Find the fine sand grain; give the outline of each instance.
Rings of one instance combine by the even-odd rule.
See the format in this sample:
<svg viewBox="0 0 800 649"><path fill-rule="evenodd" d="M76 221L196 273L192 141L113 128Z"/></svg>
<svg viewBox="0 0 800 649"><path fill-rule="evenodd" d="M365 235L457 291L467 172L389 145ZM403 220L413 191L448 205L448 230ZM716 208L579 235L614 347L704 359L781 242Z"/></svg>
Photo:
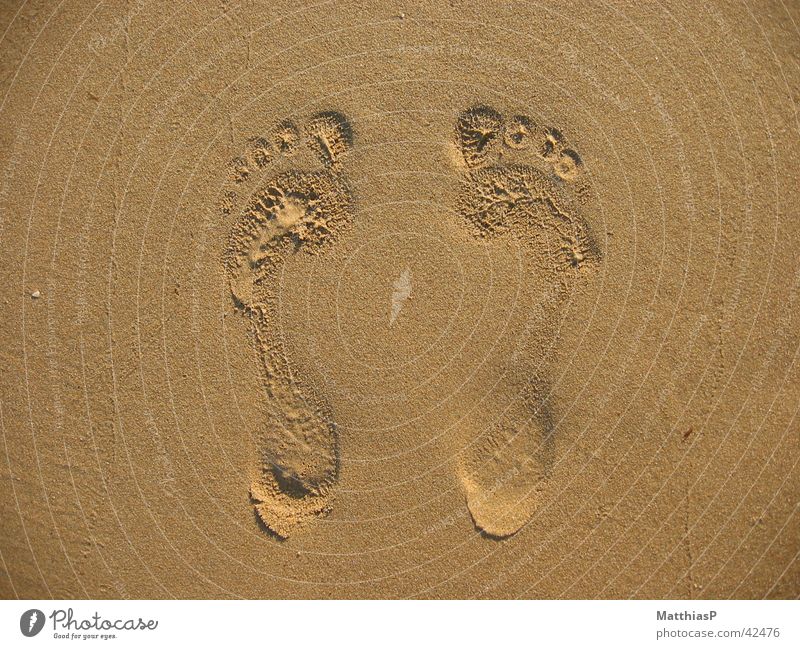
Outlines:
<svg viewBox="0 0 800 649"><path fill-rule="evenodd" d="M0 12L2 179L2 370L0 390L0 595L6 598L375 598L792 598L800 596L800 420L800 211L800 13L797 3L427 2L7 3Z"/></svg>

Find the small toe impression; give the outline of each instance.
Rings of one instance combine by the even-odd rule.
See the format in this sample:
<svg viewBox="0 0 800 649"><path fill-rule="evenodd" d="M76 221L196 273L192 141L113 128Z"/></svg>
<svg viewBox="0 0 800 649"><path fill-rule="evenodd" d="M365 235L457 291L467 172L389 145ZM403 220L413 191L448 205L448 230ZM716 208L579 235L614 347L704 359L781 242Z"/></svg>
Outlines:
<svg viewBox="0 0 800 649"><path fill-rule="evenodd" d="M570 149L564 149L558 157L553 166L555 173L563 180L571 181L576 179L581 172L582 162L578 154L574 151Z"/></svg>
<svg viewBox="0 0 800 649"><path fill-rule="evenodd" d="M542 132L542 136L539 143L539 149L538 153L541 158L549 162L556 162L563 148L563 136L558 129L551 127L545 127Z"/></svg>
<svg viewBox="0 0 800 649"><path fill-rule="evenodd" d="M300 131L294 122L290 120L285 120L279 123L272 136L272 143L279 153L286 156L290 155L296 151L300 141Z"/></svg>
<svg viewBox="0 0 800 649"><path fill-rule="evenodd" d="M249 164L259 169L263 169L269 165L273 157L273 147L267 139L262 137L254 137L248 140L247 157Z"/></svg>
<svg viewBox="0 0 800 649"><path fill-rule="evenodd" d="M487 155L501 137L503 124L502 118L499 112L487 106L476 106L463 111L458 119L456 133L458 146L465 163L470 168L481 165L485 160Z"/></svg>
<svg viewBox="0 0 800 649"><path fill-rule="evenodd" d="M516 115L509 120L504 129L504 141L505 145L512 149L521 150L529 148L535 140L537 127L531 119L525 116L520 115Z"/></svg>

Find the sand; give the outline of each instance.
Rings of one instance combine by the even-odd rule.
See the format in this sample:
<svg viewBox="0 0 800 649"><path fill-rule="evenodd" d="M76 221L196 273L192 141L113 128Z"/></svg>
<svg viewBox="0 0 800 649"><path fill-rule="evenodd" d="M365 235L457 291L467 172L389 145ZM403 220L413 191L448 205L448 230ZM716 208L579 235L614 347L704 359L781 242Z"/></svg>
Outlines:
<svg viewBox="0 0 800 649"><path fill-rule="evenodd" d="M799 317L800 12L796 3L427 2L5 3L0 21L2 200L2 374L0 378L0 595L7 598L790 598L800 597L800 444Z"/></svg>

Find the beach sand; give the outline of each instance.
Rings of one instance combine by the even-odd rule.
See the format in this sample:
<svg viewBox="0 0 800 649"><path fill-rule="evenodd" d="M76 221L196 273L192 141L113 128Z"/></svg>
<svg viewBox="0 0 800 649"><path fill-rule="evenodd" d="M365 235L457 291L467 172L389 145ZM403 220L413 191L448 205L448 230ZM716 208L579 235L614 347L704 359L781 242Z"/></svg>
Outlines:
<svg viewBox="0 0 800 649"><path fill-rule="evenodd" d="M5 598L786 598L800 597L800 421L800 264L799 189L800 9L796 3L427 2L5 3L0 16L2 204L0 431L0 595Z"/></svg>

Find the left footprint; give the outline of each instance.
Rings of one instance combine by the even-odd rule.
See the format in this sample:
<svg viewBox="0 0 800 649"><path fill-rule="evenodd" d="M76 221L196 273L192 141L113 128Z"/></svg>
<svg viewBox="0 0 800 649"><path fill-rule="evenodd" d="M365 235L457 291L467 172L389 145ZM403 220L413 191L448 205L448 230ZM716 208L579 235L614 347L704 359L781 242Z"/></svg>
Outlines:
<svg viewBox="0 0 800 649"><path fill-rule="evenodd" d="M315 114L302 129L289 120L279 123L269 138L252 139L246 153L231 164L234 185L246 186L257 176L274 171L252 194L232 227L222 259L234 303L249 320L268 403L268 412L258 434L260 456L249 494L261 522L277 536L284 539L330 510L331 491L337 480L339 469L337 428L326 403L298 378L288 365L275 313L277 271L288 256L301 252L316 254L325 248L352 219L352 199L341 165L353 143L350 121L337 112ZM290 158L302 157L302 153L313 154L317 161L312 169L277 171ZM236 192L228 191L222 211L230 211Z"/></svg>

